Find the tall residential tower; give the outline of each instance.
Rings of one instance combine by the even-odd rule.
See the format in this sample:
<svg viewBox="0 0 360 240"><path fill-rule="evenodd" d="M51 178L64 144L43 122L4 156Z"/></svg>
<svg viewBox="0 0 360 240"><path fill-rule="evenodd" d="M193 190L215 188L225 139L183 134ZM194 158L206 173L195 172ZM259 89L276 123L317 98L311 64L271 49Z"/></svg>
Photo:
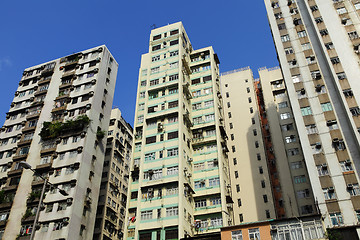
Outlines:
<svg viewBox="0 0 360 240"><path fill-rule="evenodd" d="M221 82L224 104L226 131L229 136L229 146L230 172L234 203L234 224L254 222L277 218L279 219L303 216L314 214L316 210L309 180L294 120L290 117L292 114L280 68L267 69L263 68L259 70L260 78L254 80L251 69L247 67L227 72L221 74Z"/></svg>
<svg viewBox="0 0 360 240"><path fill-rule="evenodd" d="M359 1L339 0L328 1L320 0L300 0L296 1L286 0L266 0L265 3L272 32L292 108L300 139L314 194L321 212L325 218L326 227L339 227L344 226L356 228L360 220L360 191L359 184L360 162L360 111L359 107L360 97L360 83L358 79L360 74L359 59L359 50L360 39L358 34L360 30Z"/></svg>
<svg viewBox="0 0 360 240"><path fill-rule="evenodd" d="M101 137L103 132L108 129L118 65L105 46L100 46L25 69L4 124L0 134L1 143L0 150L1 180L0 211L1 215L0 232L3 239L29 239L30 232L35 231L35 239L92 239L106 145L106 139ZM40 176L48 179L52 186L46 188L46 193L40 210L38 225L33 230L33 222L44 182ZM21 161L26 161L37 173L22 168Z"/></svg>
<svg viewBox="0 0 360 240"><path fill-rule="evenodd" d="M232 224L232 201L231 196L226 141L227 137L224 130L224 122L222 112L222 101L219 82L219 60L211 47L193 50L182 23L180 22L152 30L150 37L149 53L143 55L139 75L136 112L134 127L135 131L135 136L128 197L127 227L125 235L128 239L178 239L189 236L201 235L212 236L215 240L220 238L220 227Z"/></svg>

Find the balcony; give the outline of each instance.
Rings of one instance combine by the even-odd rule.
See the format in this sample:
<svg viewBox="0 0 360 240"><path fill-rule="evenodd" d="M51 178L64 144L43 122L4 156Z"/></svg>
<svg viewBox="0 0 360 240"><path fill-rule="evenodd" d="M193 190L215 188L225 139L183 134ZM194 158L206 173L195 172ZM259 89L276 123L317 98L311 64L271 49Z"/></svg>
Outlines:
<svg viewBox="0 0 360 240"><path fill-rule="evenodd" d="M38 80L38 85L50 83L51 81L51 77L47 77L45 78L41 78L39 82Z"/></svg>
<svg viewBox="0 0 360 240"><path fill-rule="evenodd" d="M27 158L28 154L29 153L24 153L26 154L18 154L13 157L13 161L23 160Z"/></svg>
<svg viewBox="0 0 360 240"><path fill-rule="evenodd" d="M56 107L52 109L52 113L55 112L57 112L66 110L67 106L67 104L64 104L64 105Z"/></svg>
<svg viewBox="0 0 360 240"><path fill-rule="evenodd" d="M24 169L20 168L18 169L10 170L8 173L8 177L11 177L17 175L21 175L21 174L23 170Z"/></svg>

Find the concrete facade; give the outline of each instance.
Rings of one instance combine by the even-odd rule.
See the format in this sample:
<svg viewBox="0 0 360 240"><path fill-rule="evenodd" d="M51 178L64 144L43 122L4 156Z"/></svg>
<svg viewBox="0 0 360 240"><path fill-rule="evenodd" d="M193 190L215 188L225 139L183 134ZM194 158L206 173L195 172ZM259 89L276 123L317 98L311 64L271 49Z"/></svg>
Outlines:
<svg viewBox="0 0 360 240"><path fill-rule="evenodd" d="M39 217L39 224L36 228L35 239L87 239L92 238L96 214L106 142L106 140L99 138L99 133L108 129L110 115L118 65L104 45L25 69L1 132L0 160L1 168L1 199L0 210L2 214L1 229L3 239L28 239L30 234L33 230L34 215L36 211L41 190L44 183L42 179L34 175L32 171L23 169L19 166L19 161L26 161L34 169L55 186L66 191L68 196L61 195L56 188L48 186Z"/></svg>
<svg viewBox="0 0 360 240"><path fill-rule="evenodd" d="M103 168L102 179L100 189L100 194L98 202L97 213L93 240L123 239L124 225L125 220L127 196L129 176L133 138L133 129L130 124L126 122L121 113L120 109L116 108L112 110L110 119L109 128L107 132L107 139L105 157Z"/></svg>
<svg viewBox="0 0 360 240"><path fill-rule="evenodd" d="M225 113L226 131L229 136L229 146L230 172L234 204L234 214L235 224L259 221L275 218L284 218L305 216L316 212L315 203L310 184L294 120L290 117L283 117L293 115L288 98L280 68L267 69L263 68L259 70L260 79L254 79L251 68L247 67L220 74Z"/></svg>
<svg viewBox="0 0 360 240"><path fill-rule="evenodd" d="M358 64L360 39L358 35L359 27L359 13L360 3L356 1L323 1L319 0L301 1L290 1L284 0L274 1L266 0L265 4L277 51L298 131L313 191L320 210L324 217L326 227L349 227L359 225L360 215L360 192L359 188L360 146L360 137L359 133L360 121L358 101L360 97L358 76L360 72L360 68Z"/></svg>
<svg viewBox="0 0 360 240"><path fill-rule="evenodd" d="M127 223L125 233L126 239L175 239L212 233L220 233L220 227L232 224L232 205L226 143L226 135L223 124L222 101L219 82L219 60L211 47L194 50L183 27L182 23L178 22L151 31L149 53L142 55L142 59L139 74L136 113L134 127L135 136L128 196Z"/></svg>

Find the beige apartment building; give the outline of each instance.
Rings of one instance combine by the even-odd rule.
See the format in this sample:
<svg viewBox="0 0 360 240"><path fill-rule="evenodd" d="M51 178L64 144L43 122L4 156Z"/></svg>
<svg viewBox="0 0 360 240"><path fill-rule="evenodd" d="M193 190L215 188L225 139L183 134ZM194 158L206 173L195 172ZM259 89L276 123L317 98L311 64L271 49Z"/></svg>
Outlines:
<svg viewBox="0 0 360 240"><path fill-rule="evenodd" d="M0 177L1 181L0 208L1 221L0 226L1 239L30 239L30 234L35 231L34 239L92 239L106 146L106 140L103 133L108 129L118 65L106 47L103 45L25 69L0 134ZM47 185L42 205L40 209L38 223L34 229L33 225L44 182L41 177L47 178L52 185ZM36 176L31 170L22 168L21 161L25 161L37 172Z"/></svg>
<svg viewBox="0 0 360 240"><path fill-rule="evenodd" d="M279 59L293 112L299 135L305 160L313 190L327 227L333 228L356 229L359 233L360 207L359 173L360 165L360 138L359 134L360 126L360 112L358 104L360 100L360 85L358 79L360 74L359 59L359 49L360 39L358 33L360 29L359 13L360 1L338 0L329 1L319 0L300 1L278 0L266 0L265 4Z"/></svg>
<svg viewBox="0 0 360 240"><path fill-rule="evenodd" d="M260 221L268 219L297 217L312 214L316 211L309 181L295 126L294 120L284 116L292 115L290 105L287 98L283 77L279 68L268 69L264 68L259 70L260 79L254 79L252 71L249 67L238 69L220 74L225 115L226 128L229 138L229 145L230 172L234 204L234 214L235 224Z"/></svg>
<svg viewBox="0 0 360 240"><path fill-rule="evenodd" d="M125 238L130 239L154 240L159 239L180 239L186 237L202 236L208 239L220 239L220 227L232 225L232 204L226 142L227 137L225 133L219 77L219 60L212 47L194 50L181 22L151 30L149 52L143 55L139 72L136 112L134 125L135 133L134 138L133 159L130 176L127 208Z"/></svg>
<svg viewBox="0 0 360 240"><path fill-rule="evenodd" d="M105 157L104 163L97 210L93 240L123 239L123 236L125 221L126 206L129 176L132 148L133 136L133 128L122 116L120 109L114 108L111 113L109 127L107 134L107 139Z"/></svg>

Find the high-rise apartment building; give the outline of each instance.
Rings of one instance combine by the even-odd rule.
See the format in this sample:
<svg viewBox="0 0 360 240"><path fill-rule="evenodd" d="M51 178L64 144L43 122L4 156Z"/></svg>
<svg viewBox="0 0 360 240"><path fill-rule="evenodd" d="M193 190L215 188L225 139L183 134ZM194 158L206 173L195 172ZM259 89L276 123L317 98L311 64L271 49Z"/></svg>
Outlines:
<svg viewBox="0 0 360 240"><path fill-rule="evenodd" d="M133 134L133 129L130 124L126 122L118 108L114 108L111 113L109 128L107 132L107 140L104 164L99 198L93 240L99 240L122 239L123 235L126 209L127 193L128 189L129 169L132 150Z"/></svg>
<svg viewBox="0 0 360 240"><path fill-rule="evenodd" d="M358 225L360 218L360 190L359 186L360 152L360 111L359 107L360 95L360 87L358 78L360 74L359 59L359 49L360 39L357 32L360 31L359 16L360 1L335 1L311 0L307 1L275 0L266 0L265 3L272 32L292 108L300 139L313 191L321 212L325 218L325 222L327 227L353 226Z"/></svg>
<svg viewBox="0 0 360 240"><path fill-rule="evenodd" d="M221 74L221 83L223 99L224 116L226 125L225 127L229 138L228 142L229 154L230 173L234 206L234 224L239 224L245 222L252 222L276 217L268 167L266 160L266 155L261 130L260 118L254 86L254 80L251 68L247 68L239 69Z"/></svg>
<svg viewBox="0 0 360 240"><path fill-rule="evenodd" d="M201 235L220 239L220 227L232 224L232 205L226 143L226 135L223 124L222 103L219 81L219 61L211 46L194 51L182 24L182 22L151 30L149 52L143 55L139 75L136 112L134 127L135 131L133 155L133 160L129 184L127 222L125 235L127 239L178 239L190 236Z"/></svg>
<svg viewBox="0 0 360 240"><path fill-rule="evenodd" d="M31 233L35 231L35 239L90 239L93 235L99 193L106 146L106 140L103 133L108 129L118 65L104 45L25 69L1 132L0 157L1 172L0 211L1 215L0 232L3 239L29 239ZM44 182L41 177L47 178L52 185L46 187L46 193L39 214L38 225L33 228L34 219ZM22 168L21 161L26 161L37 173Z"/></svg>
<svg viewBox="0 0 360 240"><path fill-rule="evenodd" d="M220 74L225 115L226 128L229 138L229 145L230 172L234 204L234 223L254 222L268 219L298 217L315 213L314 199L311 193L311 189L296 130L294 120L285 116L292 115L290 105L287 100L285 87L280 68L269 69L263 68L259 72L261 78L254 80L251 68L247 67ZM282 93L279 99L278 93Z"/></svg>

